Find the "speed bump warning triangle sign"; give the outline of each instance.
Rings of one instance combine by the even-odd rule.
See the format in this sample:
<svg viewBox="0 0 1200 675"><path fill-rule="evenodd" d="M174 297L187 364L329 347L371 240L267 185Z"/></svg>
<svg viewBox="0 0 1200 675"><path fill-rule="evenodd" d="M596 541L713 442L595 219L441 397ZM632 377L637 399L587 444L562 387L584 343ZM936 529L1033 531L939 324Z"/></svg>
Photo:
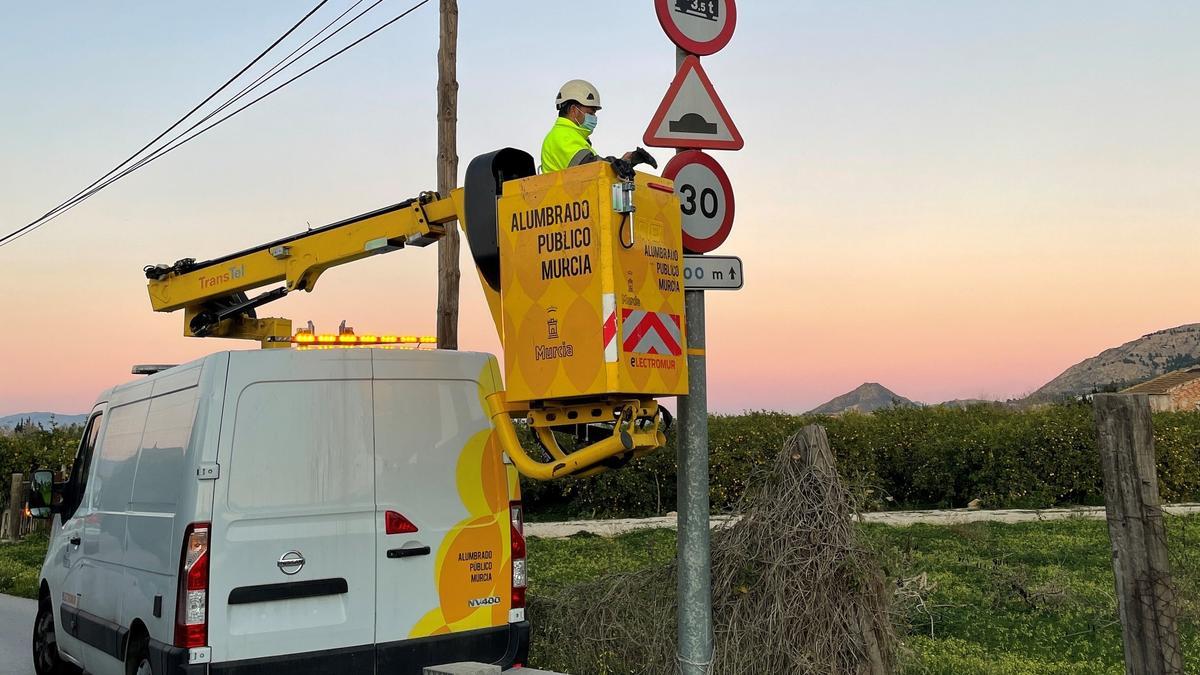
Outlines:
<svg viewBox="0 0 1200 675"><path fill-rule="evenodd" d="M696 56L688 56L684 60L646 131L642 139L646 145L660 147L737 150L745 146L741 136Z"/></svg>

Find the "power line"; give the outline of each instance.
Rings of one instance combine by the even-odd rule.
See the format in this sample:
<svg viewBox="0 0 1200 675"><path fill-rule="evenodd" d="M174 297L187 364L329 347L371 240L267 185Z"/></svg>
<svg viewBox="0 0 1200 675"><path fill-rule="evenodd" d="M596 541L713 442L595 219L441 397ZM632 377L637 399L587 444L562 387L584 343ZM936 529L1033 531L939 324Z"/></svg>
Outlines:
<svg viewBox="0 0 1200 675"><path fill-rule="evenodd" d="M69 203L118 171L177 127L235 81L296 30L329 0L321 0L315 6L290 28L240 70L198 104L161 133L119 164L86 187L37 219L0 239L0 246L32 228L36 227L38 223L57 213Z"/></svg>
<svg viewBox="0 0 1200 675"><path fill-rule="evenodd" d="M15 241L70 210L109 185L196 138L273 94L381 31L429 2L429 0L421 0L402 13L267 92L216 121L212 124L177 142L160 148L141 160L72 200L48 218L32 224L0 240L0 247Z"/></svg>
<svg viewBox="0 0 1200 675"><path fill-rule="evenodd" d="M167 143L167 146L172 142L222 111L232 104L277 75L333 37L380 4L384 0L377 0L370 6L298 56L293 59L294 55L318 37L365 0L357 1L307 40L245 87L236 95L208 114L203 118Z"/></svg>
<svg viewBox="0 0 1200 675"><path fill-rule="evenodd" d="M265 78L261 75L237 95L199 121L174 137L164 145L114 176L82 192L66 202L50 215L0 239L0 247L13 242L47 224L113 183L194 139L264 99L403 18L430 1L422 0L392 19L269 91L191 135L179 140L184 136L217 113L274 77L371 10L384 0L377 0L372 5L278 70ZM306 42L305 45L317 37L361 2L360 0ZM301 49L302 45L270 69L269 73Z"/></svg>
<svg viewBox="0 0 1200 675"><path fill-rule="evenodd" d="M162 147L154 151L151 156L161 153L166 148L242 98L272 79L319 47L325 42L332 38L383 2L383 0L377 0L371 5L311 47L293 59L293 55L325 31L363 1L359 0L307 41L258 77L255 81L245 87L236 95L215 109L200 120L175 136ZM138 161L140 165L146 163L148 157Z"/></svg>

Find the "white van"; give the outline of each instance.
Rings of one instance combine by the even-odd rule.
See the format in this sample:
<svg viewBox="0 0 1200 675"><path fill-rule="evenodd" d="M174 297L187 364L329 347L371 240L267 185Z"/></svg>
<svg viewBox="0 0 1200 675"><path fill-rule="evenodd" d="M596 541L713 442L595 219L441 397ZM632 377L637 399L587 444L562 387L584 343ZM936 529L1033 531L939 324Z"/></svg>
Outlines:
<svg viewBox="0 0 1200 675"><path fill-rule="evenodd" d="M91 413L69 480L53 486L55 506L36 509L55 520L42 574L33 653L38 674L65 672L78 665L94 675L164 673L415 673L430 665L469 660L510 666L525 662L530 624L525 619L525 551L517 474L497 446L483 401L501 382L494 356L462 352L371 349L273 350L221 352L109 390L100 396ZM35 477L34 507L51 494L44 470Z"/></svg>

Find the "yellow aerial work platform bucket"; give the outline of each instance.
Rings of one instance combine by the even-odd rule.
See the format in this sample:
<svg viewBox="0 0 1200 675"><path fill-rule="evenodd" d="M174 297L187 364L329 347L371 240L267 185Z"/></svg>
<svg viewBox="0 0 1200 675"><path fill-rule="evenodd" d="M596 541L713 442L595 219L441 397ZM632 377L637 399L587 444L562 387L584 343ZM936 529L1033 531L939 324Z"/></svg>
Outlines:
<svg viewBox="0 0 1200 675"><path fill-rule="evenodd" d="M614 395L638 397L687 394L681 258L680 212L671 182L638 172L632 182L631 204L625 203L627 190L608 163L596 162L569 169L505 183L498 207L505 378L510 401L530 401ZM621 213L630 205L634 211Z"/></svg>
<svg viewBox="0 0 1200 675"><path fill-rule="evenodd" d="M548 174L532 175L533 159L519 150L507 149L476 158L468 169L464 197L465 229L504 348L505 404L510 411L523 411L545 447L557 458L562 453L550 432L555 427L617 420L615 436L633 456L662 445L656 397L686 394L688 388L682 269L681 211L671 181L636 171L622 178L608 162L595 162Z"/></svg>

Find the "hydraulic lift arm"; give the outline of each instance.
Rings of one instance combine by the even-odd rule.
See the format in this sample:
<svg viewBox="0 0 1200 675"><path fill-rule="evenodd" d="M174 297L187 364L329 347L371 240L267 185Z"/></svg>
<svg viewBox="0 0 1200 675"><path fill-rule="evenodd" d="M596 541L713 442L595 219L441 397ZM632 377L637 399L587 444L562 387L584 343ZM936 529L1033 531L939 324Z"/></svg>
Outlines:
<svg viewBox="0 0 1200 675"><path fill-rule="evenodd" d="M506 388L485 396L500 446L523 474L540 480L589 475L618 467L665 444L669 417L654 397L686 393L686 360L682 330L681 245L678 201L671 186L659 178L598 162L550 175L534 175L532 157L507 148L474 159L467 170L466 187L445 196L430 192L391 206L211 260L186 259L145 268L152 308L162 312L184 311L184 335L258 340L264 348L290 347L293 340L290 319L258 317L256 309L293 291L312 291L320 275L329 268L410 246L425 247L443 236L456 219L465 232L489 308L504 347ZM513 418L521 419L541 447L530 453L522 447ZM557 439L564 434L576 437L575 451L565 451ZM282 284L252 297L246 293L274 284Z"/></svg>
<svg viewBox="0 0 1200 675"><path fill-rule="evenodd" d="M152 308L159 312L185 311L185 335L259 340L263 347L290 347L291 321L280 318L257 319L256 308L296 290L312 291L320 275L327 269L409 246L426 246L445 235L447 225L460 217L462 190L444 199L431 191L401 203L215 259L201 262L186 258L171 265L157 265L145 267ZM279 282L283 285L249 299L245 292Z"/></svg>

